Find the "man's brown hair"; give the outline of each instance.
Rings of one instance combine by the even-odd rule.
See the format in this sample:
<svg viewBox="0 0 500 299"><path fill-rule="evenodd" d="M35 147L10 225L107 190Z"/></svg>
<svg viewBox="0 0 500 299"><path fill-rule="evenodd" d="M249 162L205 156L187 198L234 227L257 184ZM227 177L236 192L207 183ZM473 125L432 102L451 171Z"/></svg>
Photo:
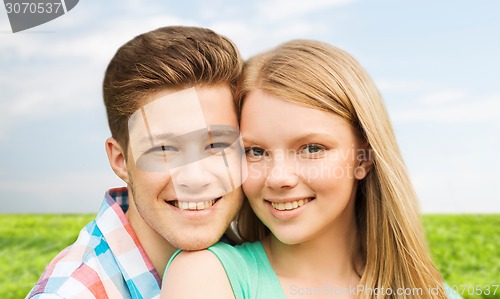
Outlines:
<svg viewBox="0 0 500 299"><path fill-rule="evenodd" d="M112 137L116 139L126 154L128 143L128 120L131 114L142 106L145 100L154 93L169 88L181 89L197 85L229 84L234 96L237 81L242 69L243 61L235 45L228 39L209 29L196 27L172 26L166 26L137 36L119 48L106 69L103 85L103 96Z"/></svg>

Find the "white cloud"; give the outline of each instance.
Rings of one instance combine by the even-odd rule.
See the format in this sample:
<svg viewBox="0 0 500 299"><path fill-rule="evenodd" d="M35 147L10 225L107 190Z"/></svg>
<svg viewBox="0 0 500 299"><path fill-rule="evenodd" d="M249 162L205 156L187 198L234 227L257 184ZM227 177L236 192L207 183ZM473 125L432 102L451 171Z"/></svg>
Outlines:
<svg viewBox="0 0 500 299"><path fill-rule="evenodd" d="M27 178L18 180L6 179L0 181L0 197L3 201L0 207L0 213L23 213L44 212L87 213L92 213L97 211L105 191L111 187L125 186L125 183L120 180L109 170L105 172L85 173L68 173L57 175L48 175L35 179L29 179ZM29 205L25 205L25 201L29 201ZM8 198L8 196L15 196L15 198Z"/></svg>
<svg viewBox="0 0 500 299"><path fill-rule="evenodd" d="M225 35L233 41L238 47L245 58L275 47L279 44L293 39L306 37L325 30L325 24L321 24L313 21L297 20L291 24L287 23L276 25L272 31L268 31L270 26L266 23L255 23L240 21L216 21L208 27L219 33Z"/></svg>
<svg viewBox="0 0 500 299"><path fill-rule="evenodd" d="M356 2L353 0L311 0L307 1L299 0L276 0L274 1L263 1L259 3L258 8L259 14L269 20L279 20L287 18L296 18L299 16L336 6L344 6Z"/></svg>
<svg viewBox="0 0 500 299"><path fill-rule="evenodd" d="M397 109L391 113L395 122L433 122L448 123L489 122L498 124L500 120L500 95L494 95L487 97L479 98L464 94L459 91L454 92L446 91L426 95L417 101L418 105L407 105L406 107Z"/></svg>
<svg viewBox="0 0 500 299"><path fill-rule="evenodd" d="M0 119L0 139L6 136L15 124L41 118L47 118L53 115L102 107L101 84L107 64L118 48L134 36L159 27L171 24L187 24L191 21L171 16L150 15L146 18L139 14L125 18L119 15L103 19L92 17L92 13L86 10L80 10L71 15L63 16L60 23L51 25L53 29L75 26L74 22L86 30L77 34L67 35L63 29L60 33L12 34L0 35L0 55L5 70L0 76L0 89L2 93L0 100L3 115ZM97 23L81 25L90 19L99 19ZM129 1L128 5L136 6L141 3L137 1Z"/></svg>
<svg viewBox="0 0 500 299"><path fill-rule="evenodd" d="M379 80L375 80L376 85L380 90L383 93L406 92L420 91L428 89L432 85L428 82L422 81L396 80L390 79L381 79Z"/></svg>
<svg viewBox="0 0 500 299"><path fill-rule="evenodd" d="M100 90L102 71L97 75L96 68L92 65L75 64L67 68L63 65L53 65L42 68L35 68L25 65L10 69L8 73L0 75L0 87L3 91L0 107L3 115L0 119L0 140L10 133L12 128L21 123L27 123L66 113L87 111L93 109L99 109L102 104Z"/></svg>
<svg viewBox="0 0 500 299"><path fill-rule="evenodd" d="M421 209L425 213L500 213L500 202L498 195L500 192L500 182L496 173L487 170L475 171L465 168L458 172L440 171L435 170L417 173L411 177L418 195ZM492 194L496 194L497 199L491 197Z"/></svg>
<svg viewBox="0 0 500 299"><path fill-rule="evenodd" d="M455 102L457 102L465 98L465 96L464 92L457 90L443 90L445 91L441 91L434 93L428 94L421 98L420 101L421 103L429 105L434 105L449 104Z"/></svg>
<svg viewBox="0 0 500 299"><path fill-rule="evenodd" d="M0 55L3 57L15 57L21 63L30 60L42 58L46 60L56 59L60 62L67 58L66 63L70 65L75 62L69 59L78 60L82 60L99 63L106 63L121 45L137 35L156 28L170 24L185 24L190 22L176 17L164 16L151 16L146 19L138 17L123 18L102 20L99 24L92 24L95 26L86 31L75 35L64 36L49 33L43 34L14 34L3 37L0 49Z"/></svg>

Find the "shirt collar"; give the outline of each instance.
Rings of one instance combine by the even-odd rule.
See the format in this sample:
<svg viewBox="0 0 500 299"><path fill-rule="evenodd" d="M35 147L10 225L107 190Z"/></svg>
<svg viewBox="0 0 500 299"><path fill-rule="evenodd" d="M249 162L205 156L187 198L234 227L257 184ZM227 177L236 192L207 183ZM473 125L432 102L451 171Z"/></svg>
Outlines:
<svg viewBox="0 0 500 299"><path fill-rule="evenodd" d="M134 289L140 293L139 298L151 298L160 293L161 279L139 241L132 227L128 221L125 214L128 208L128 189L124 187L122 188L111 189L106 192L104 201L96 218L97 226L106 240L117 262L130 289ZM154 296L145 296L145 294L149 294Z"/></svg>

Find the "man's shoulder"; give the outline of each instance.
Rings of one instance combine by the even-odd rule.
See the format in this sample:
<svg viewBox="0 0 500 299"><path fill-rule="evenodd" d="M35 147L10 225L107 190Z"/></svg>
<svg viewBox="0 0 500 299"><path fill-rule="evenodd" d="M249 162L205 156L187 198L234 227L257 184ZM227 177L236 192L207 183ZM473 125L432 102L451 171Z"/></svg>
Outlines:
<svg viewBox="0 0 500 299"><path fill-rule="evenodd" d="M126 188L108 190L95 220L89 223L85 228L81 230L77 240L70 246L57 255L49 264L39 280L27 298L56 298L60 296L67 298L115 298L130 297L132 292L143 294L147 298L155 298L159 296L161 280L153 265L145 253L138 239L126 218L127 199Z"/></svg>
<svg viewBox="0 0 500 299"><path fill-rule="evenodd" d="M77 239L74 243L62 251L48 264L39 280L27 298L36 298L41 294L52 294L65 297L72 297L86 294L90 295L94 292L98 292L102 289L104 289L103 280L121 278L119 267L112 256L109 246L103 237L94 221L92 221L81 230Z"/></svg>

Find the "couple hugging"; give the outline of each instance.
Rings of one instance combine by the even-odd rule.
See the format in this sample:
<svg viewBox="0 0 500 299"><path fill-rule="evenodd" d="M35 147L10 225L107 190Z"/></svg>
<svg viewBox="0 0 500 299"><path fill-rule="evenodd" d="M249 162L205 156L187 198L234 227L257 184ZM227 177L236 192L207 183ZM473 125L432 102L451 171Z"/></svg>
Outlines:
<svg viewBox="0 0 500 299"><path fill-rule="evenodd" d="M108 190L95 220L82 229L76 242L58 254L26 298L365 298L448 298L450 293L431 258L422 232L415 194L402 160L384 104L375 85L360 65L347 53L329 44L310 40L294 40L243 61L235 45L225 37L205 28L169 26L139 35L119 48L104 74L103 93L111 135L105 146L111 169L126 183L127 187ZM411 288L422 293L408 294L399 291Z"/></svg>

